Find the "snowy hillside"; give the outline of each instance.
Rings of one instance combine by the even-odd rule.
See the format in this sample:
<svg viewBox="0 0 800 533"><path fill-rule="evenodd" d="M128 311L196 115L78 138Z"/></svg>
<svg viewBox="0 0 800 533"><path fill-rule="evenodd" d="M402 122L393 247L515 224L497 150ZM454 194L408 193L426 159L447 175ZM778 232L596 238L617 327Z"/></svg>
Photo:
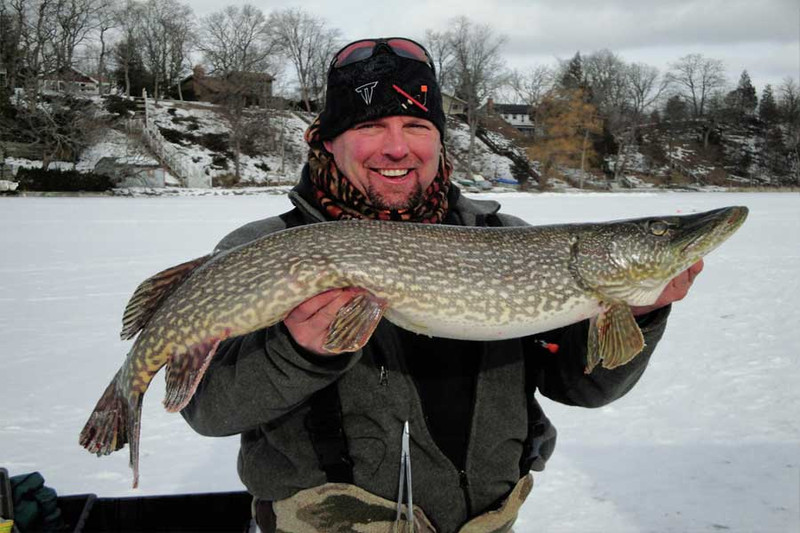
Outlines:
<svg viewBox="0 0 800 533"><path fill-rule="evenodd" d="M763 123L754 118L717 122L710 126L706 121L694 120L648 124L640 127L637 144L628 147L623 151L625 175L633 178L665 186L677 186L698 184L724 187L787 186L798 185L797 155L787 148L786 133L779 128L768 129ZM613 169L617 158L616 154L606 158L606 167Z"/></svg>
<svg viewBox="0 0 800 533"><path fill-rule="evenodd" d="M165 140L178 148L183 156L212 177L214 183L231 184L231 178L235 171L234 162L235 152L231 136L233 120L223 107L195 102L162 101L148 106L148 110L152 115L151 119ZM246 130L242 135L240 161L241 185L281 184L294 182L298 179L307 149L302 136L308 124L292 112L269 109L254 109L245 111L238 128Z"/></svg>
<svg viewBox="0 0 800 533"><path fill-rule="evenodd" d="M710 256L688 299L675 305L667 331L640 383L620 401L593 411L545 402L544 409L559 429L559 443L546 471L538 475L515 532L784 532L800 530L800 388L800 312L800 254L800 194L706 194L684 193L583 194L509 194L497 196L507 212L535 224L613 219L631 216L689 213L729 205L749 205L751 217L737 234ZM5 251L0 266L0 376L0 464L15 474L38 470L60 494L92 493L113 496L242 490L236 474L237 437L214 439L197 436L178 415L166 413L160 404L164 391L163 379L157 376L145 398L142 430L141 489L132 490L127 450L100 459L78 446L78 433L99 396L123 360L130 343L118 340L122 309L138 282L157 271L208 252L224 234L243 223L285 211L290 205L285 195L153 198L0 198L0 248Z"/></svg>

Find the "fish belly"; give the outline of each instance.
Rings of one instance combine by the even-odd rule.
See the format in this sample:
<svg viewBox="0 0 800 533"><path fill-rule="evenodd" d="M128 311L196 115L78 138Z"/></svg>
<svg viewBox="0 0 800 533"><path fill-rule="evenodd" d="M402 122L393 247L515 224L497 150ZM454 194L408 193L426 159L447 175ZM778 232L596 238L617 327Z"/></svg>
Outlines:
<svg viewBox="0 0 800 533"><path fill-rule="evenodd" d="M567 326L595 316L602 311L598 301L588 298L583 298L567 302L558 310L547 311L532 309L517 310L506 308L495 314L482 314L473 310L459 313L448 313L445 307L439 312L422 311L405 306L390 306L384 315L390 322L404 329L433 337L443 337L463 340L486 341L509 339L531 335Z"/></svg>

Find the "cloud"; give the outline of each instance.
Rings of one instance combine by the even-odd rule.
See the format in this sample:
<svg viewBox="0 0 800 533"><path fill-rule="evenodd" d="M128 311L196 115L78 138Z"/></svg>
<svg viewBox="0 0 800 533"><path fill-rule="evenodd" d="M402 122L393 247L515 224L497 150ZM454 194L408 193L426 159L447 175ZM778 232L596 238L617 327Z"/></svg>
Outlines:
<svg viewBox="0 0 800 533"><path fill-rule="evenodd" d="M538 4L515 9L514 18L506 24L503 17L494 18L495 25L509 36L509 53L550 53L561 54L576 50L619 49L664 46L680 46L691 47L752 42L797 43L800 36L800 3L791 5L781 0L755 2L688 1L668 3L657 1L635 3L616 1L589 4L575 0L568 0L545 6ZM516 4L507 0L503 4Z"/></svg>

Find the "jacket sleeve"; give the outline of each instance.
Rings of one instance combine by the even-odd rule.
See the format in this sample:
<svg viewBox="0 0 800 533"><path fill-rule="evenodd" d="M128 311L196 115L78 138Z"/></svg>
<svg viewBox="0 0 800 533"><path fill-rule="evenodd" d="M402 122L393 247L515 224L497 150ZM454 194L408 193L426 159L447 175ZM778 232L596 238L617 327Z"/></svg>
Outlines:
<svg viewBox="0 0 800 533"><path fill-rule="evenodd" d="M546 397L564 404L586 407L601 407L623 396L638 382L644 371L656 346L663 335L671 306L667 306L637 318L645 340L645 346L642 352L628 363L612 370L605 369L598 365L589 375L585 373L589 320L570 326L525 339L527 353L536 359L536 364L528 366L535 369L536 375L528 377L535 380L537 389ZM559 345L557 354L552 354L538 346L540 340Z"/></svg>
<svg viewBox="0 0 800 533"><path fill-rule="evenodd" d="M191 401L181 413L194 430L205 436L225 436L239 433L276 420L300 405L313 393L323 388L352 367L360 357L361 351L330 357L321 357L307 352L296 344L282 322L271 327L225 341L221 343Z"/></svg>

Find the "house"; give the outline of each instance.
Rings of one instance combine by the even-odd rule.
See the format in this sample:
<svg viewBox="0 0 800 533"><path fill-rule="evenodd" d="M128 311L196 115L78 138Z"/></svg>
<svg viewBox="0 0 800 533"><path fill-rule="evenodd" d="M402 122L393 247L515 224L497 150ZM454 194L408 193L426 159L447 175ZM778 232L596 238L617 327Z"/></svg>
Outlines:
<svg viewBox="0 0 800 533"><path fill-rule="evenodd" d="M523 104L496 104L491 97L487 103L487 110L488 114L495 115L500 117L519 131L526 135L534 135L535 124L531 118L530 113L530 106Z"/></svg>
<svg viewBox="0 0 800 533"><path fill-rule="evenodd" d="M99 94L99 84L97 80L72 67L65 67L47 74L42 78L42 90L46 93L61 93L85 95L95 95Z"/></svg>
<svg viewBox="0 0 800 533"><path fill-rule="evenodd" d="M467 102L453 95L442 92L443 109L446 116L465 114L467 113Z"/></svg>
<svg viewBox="0 0 800 533"><path fill-rule="evenodd" d="M218 103L228 95L240 95L245 97L246 105L266 105L272 95L272 89L273 77L266 73L244 72L235 72L222 76L207 76L203 67L198 65L194 67L193 73L180 82L182 98L187 101L198 101L214 103Z"/></svg>

